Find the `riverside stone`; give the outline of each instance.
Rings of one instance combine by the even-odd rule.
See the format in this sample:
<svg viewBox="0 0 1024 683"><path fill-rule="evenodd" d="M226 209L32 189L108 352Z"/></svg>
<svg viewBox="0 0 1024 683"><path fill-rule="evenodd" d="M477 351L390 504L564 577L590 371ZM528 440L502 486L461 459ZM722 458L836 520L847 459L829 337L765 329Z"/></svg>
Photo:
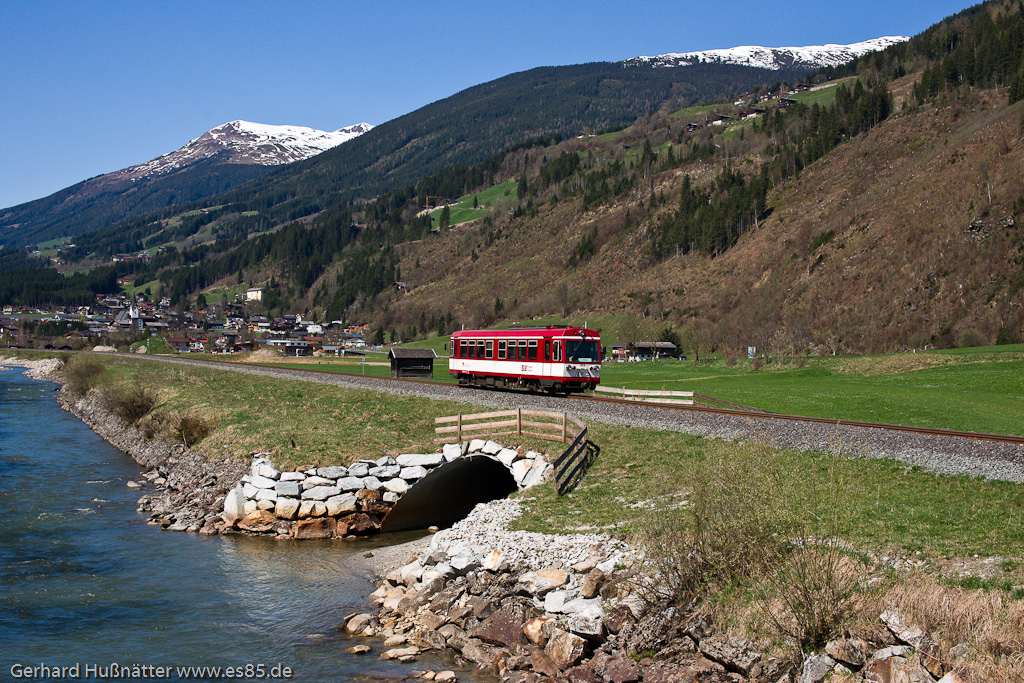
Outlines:
<svg viewBox="0 0 1024 683"><path fill-rule="evenodd" d="M442 450L442 454L445 460L449 462L462 456L462 444L445 444Z"/></svg>
<svg viewBox="0 0 1024 683"><path fill-rule="evenodd" d="M587 644L586 640L576 635L560 629L554 629L544 650L545 653L559 670L564 670L578 663L582 658L585 652Z"/></svg>
<svg viewBox="0 0 1024 683"><path fill-rule="evenodd" d="M244 498L249 499L255 499L256 494L259 489L250 483L247 482L242 485L242 490Z"/></svg>
<svg viewBox="0 0 1024 683"><path fill-rule="evenodd" d="M327 478L316 475L312 476L307 476L305 480L301 483L304 490L318 486L333 486L337 484L334 479Z"/></svg>
<svg viewBox="0 0 1024 683"><path fill-rule="evenodd" d="M489 455L496 455L501 451L503 447L499 444L493 441L488 440L480 450L483 453Z"/></svg>
<svg viewBox="0 0 1024 683"><path fill-rule="evenodd" d="M225 522L230 524L244 517L246 513L244 508L245 502L245 497L241 487L236 487L227 493L224 503L224 511L222 516Z"/></svg>
<svg viewBox="0 0 1024 683"><path fill-rule="evenodd" d="M254 499L258 501L265 501L263 500L275 501L278 496L277 492L273 489L257 489Z"/></svg>
<svg viewBox="0 0 1024 683"><path fill-rule="evenodd" d="M320 517L326 514L326 506L323 502L314 500L302 500L299 507L298 517L301 519L309 517Z"/></svg>
<svg viewBox="0 0 1024 683"><path fill-rule="evenodd" d="M258 476L277 481L280 476L280 472L269 463L264 462L260 464L256 469L254 473Z"/></svg>
<svg viewBox="0 0 1024 683"><path fill-rule="evenodd" d="M371 476L367 476L362 479L362 490L375 491L380 491L383 486L382 482L377 477Z"/></svg>
<svg viewBox="0 0 1024 683"><path fill-rule="evenodd" d="M514 462L518 459L519 455L517 450L507 448L503 448L496 454L496 458L507 467L511 467Z"/></svg>
<svg viewBox="0 0 1024 683"><path fill-rule="evenodd" d="M540 460L536 460L524 477L521 483L522 488L529 488L542 483L546 480L548 472L551 470L551 465Z"/></svg>
<svg viewBox="0 0 1024 683"><path fill-rule="evenodd" d="M400 471L398 475L401 479L408 481L414 481L426 476L427 470L421 466L411 466L407 467L403 467Z"/></svg>
<svg viewBox="0 0 1024 683"><path fill-rule="evenodd" d="M481 439L474 439L469 442L468 452L477 452L481 451L487 442Z"/></svg>
<svg viewBox="0 0 1024 683"><path fill-rule="evenodd" d="M364 477L368 475L369 471L369 467L366 463L358 462L348 468L348 476L357 477Z"/></svg>
<svg viewBox="0 0 1024 683"><path fill-rule="evenodd" d="M316 473L318 477L334 480L347 476L348 472L348 468L341 466L330 466L326 467L317 468Z"/></svg>
<svg viewBox="0 0 1024 683"><path fill-rule="evenodd" d="M301 494L302 500L315 500L322 501L328 498L339 495L342 491L338 486L316 486L305 490Z"/></svg>
<svg viewBox="0 0 1024 683"><path fill-rule="evenodd" d="M301 472L282 472L279 481L287 482L291 481L295 481L300 482L306 479L307 475Z"/></svg>
<svg viewBox="0 0 1024 683"><path fill-rule="evenodd" d="M389 492L397 496L406 493L410 487L407 482L400 478L391 479L383 483L383 487ZM385 499L388 494L384 494Z"/></svg>
<svg viewBox="0 0 1024 683"><path fill-rule="evenodd" d="M540 596L557 587L564 585L568 579L568 574L561 570L553 568L548 568L529 572L520 577L518 581L523 584L527 591L533 595Z"/></svg>
<svg viewBox="0 0 1024 683"><path fill-rule="evenodd" d="M481 622L478 626L469 631L469 636L482 639L486 642L511 648L525 644L527 641L523 631L526 620L526 611L522 604L513 603L503 606Z"/></svg>
<svg viewBox="0 0 1024 683"><path fill-rule="evenodd" d="M325 500L327 514L331 516L335 516L346 513L357 511L357 501L356 496L350 493L346 493L330 497Z"/></svg>
<svg viewBox="0 0 1024 683"><path fill-rule="evenodd" d="M295 481L278 481L274 488L278 495L285 496L298 497L301 492L301 486L299 482Z"/></svg>
<svg viewBox="0 0 1024 683"><path fill-rule="evenodd" d="M386 466L395 465L396 463L393 457L389 456L383 456L374 461L377 466Z"/></svg>
<svg viewBox="0 0 1024 683"><path fill-rule="evenodd" d="M249 478L249 483L257 488L264 489L273 489L276 484L276 480L259 475L254 475Z"/></svg>
<svg viewBox="0 0 1024 683"><path fill-rule="evenodd" d="M279 497L275 504L275 516L282 519L293 520L297 518L300 505L300 501L293 498Z"/></svg>
<svg viewBox="0 0 1024 683"><path fill-rule="evenodd" d="M434 467L440 464L444 461L444 456L440 453L432 454L404 454L397 456L396 463L403 467L421 466L424 467Z"/></svg>
<svg viewBox="0 0 1024 683"><path fill-rule="evenodd" d="M346 476L337 480L337 486L344 491L355 491L363 488L363 479L358 477L350 477Z"/></svg>
<svg viewBox="0 0 1024 683"><path fill-rule="evenodd" d="M301 540L306 539L323 539L332 538L335 536L337 524L333 518L327 517L299 520L292 529L292 536L297 539Z"/></svg>
<svg viewBox="0 0 1024 683"><path fill-rule="evenodd" d="M534 463L533 461L524 459L512 463L511 470L513 477L517 484L521 486Z"/></svg>
<svg viewBox="0 0 1024 683"><path fill-rule="evenodd" d="M398 477L401 470L401 467L397 465L384 465L370 468L368 474L379 478L382 480Z"/></svg>

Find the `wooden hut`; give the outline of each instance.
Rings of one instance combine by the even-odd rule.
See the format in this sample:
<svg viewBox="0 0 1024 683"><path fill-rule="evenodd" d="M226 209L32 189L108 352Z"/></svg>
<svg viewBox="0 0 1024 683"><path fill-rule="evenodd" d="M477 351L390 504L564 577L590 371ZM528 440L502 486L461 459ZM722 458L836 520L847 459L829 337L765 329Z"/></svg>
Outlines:
<svg viewBox="0 0 1024 683"><path fill-rule="evenodd" d="M425 378L429 379L433 377L433 360L437 357L435 352L430 349L391 348L388 355L391 367L391 378Z"/></svg>

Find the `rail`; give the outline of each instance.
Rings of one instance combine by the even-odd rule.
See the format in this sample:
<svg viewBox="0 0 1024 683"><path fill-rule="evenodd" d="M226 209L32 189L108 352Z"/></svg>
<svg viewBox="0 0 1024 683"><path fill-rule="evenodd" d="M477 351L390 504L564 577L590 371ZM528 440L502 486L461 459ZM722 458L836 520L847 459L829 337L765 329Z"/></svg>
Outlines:
<svg viewBox="0 0 1024 683"><path fill-rule="evenodd" d="M518 409L512 410L448 416L435 418L435 443L460 443L465 436L475 437L509 435L527 436L570 444L553 463L558 495L563 495L573 489L583 477L600 450L588 440L588 425L564 412L559 413Z"/></svg>

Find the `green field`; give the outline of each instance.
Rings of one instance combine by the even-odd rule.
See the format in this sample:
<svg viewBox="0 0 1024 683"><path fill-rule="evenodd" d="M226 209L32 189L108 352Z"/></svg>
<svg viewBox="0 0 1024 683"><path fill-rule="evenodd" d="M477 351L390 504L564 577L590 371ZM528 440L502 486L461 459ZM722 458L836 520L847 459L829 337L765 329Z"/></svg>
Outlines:
<svg viewBox="0 0 1024 683"><path fill-rule="evenodd" d="M462 196L450 210L451 214L450 225L455 225L483 217L491 210L497 207L499 200L504 208L511 208L511 204L517 200L517 181L508 181L491 187L478 193ZM431 211L432 229L438 229L442 208ZM473 208L474 196L477 200L478 208Z"/></svg>

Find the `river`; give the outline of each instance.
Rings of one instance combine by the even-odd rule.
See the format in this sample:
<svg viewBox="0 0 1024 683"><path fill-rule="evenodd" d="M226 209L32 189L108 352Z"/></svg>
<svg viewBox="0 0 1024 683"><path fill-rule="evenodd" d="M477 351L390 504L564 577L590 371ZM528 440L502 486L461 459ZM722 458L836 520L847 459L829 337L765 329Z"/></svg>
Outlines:
<svg viewBox="0 0 1024 683"><path fill-rule="evenodd" d="M25 672L54 676L55 667L79 667L66 670L76 679L104 680L86 673L116 673L109 665L146 667L152 681L185 679L174 667L242 667L237 680L283 678L287 666L294 681L398 680L412 675L415 670L452 668L442 660L426 657L411 665L383 661L376 655L351 655L344 648L363 642L380 652L380 640L352 639L335 630L346 614L370 609L366 596L374 587L370 580L347 567L352 558L384 543L410 540L410 535L366 541L286 541L237 535L207 537L161 530L135 509L140 490L127 487L127 481L140 481L141 469L131 458L110 446L72 415L61 410L54 399L54 385L26 378L20 369L0 369L0 664L0 681L26 677ZM189 680L228 680L226 670L217 675L199 675ZM460 680L478 677L462 670ZM155 667L170 667L162 678Z"/></svg>

